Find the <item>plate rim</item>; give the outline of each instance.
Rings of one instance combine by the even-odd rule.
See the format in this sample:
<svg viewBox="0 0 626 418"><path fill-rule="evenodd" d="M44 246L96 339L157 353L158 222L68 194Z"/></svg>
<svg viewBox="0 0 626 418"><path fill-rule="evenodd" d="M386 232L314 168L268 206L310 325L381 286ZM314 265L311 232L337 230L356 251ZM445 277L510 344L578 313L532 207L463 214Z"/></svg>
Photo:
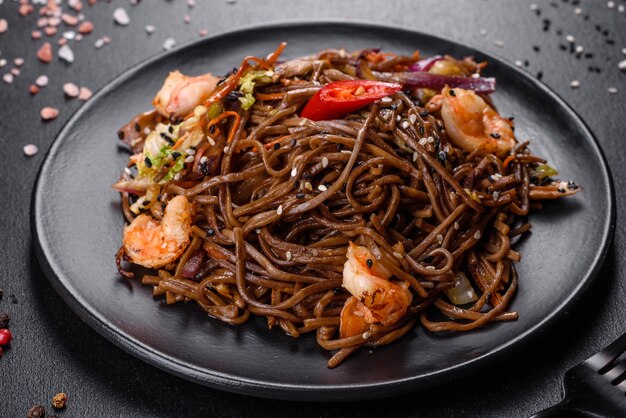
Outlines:
<svg viewBox="0 0 626 418"><path fill-rule="evenodd" d="M47 279L66 304L88 325L106 339L133 356L166 372L202 385L231 392L265 398L287 400L312 401L333 401L381 398L434 386L443 383L451 374L455 377L465 376L489 362L498 363L506 356L537 338L541 331L552 327L565 316L566 311L577 303L596 279L605 261L613 240L616 220L615 189L610 167L598 140L583 118L563 99L553 90L531 74L516 67L507 59L496 53L488 52L455 39L446 38L423 32L400 25L391 25L365 20L332 18L328 19L299 19L270 21L219 32L209 36L189 41L171 50L160 52L143 60L113 77L100 88L91 99L77 109L65 123L50 146L38 171L31 196L30 215L31 233L34 253ZM415 34L421 37L434 39L477 52L491 60L496 60L520 77L525 78L556 102L579 124L579 129L588 139L602 167L602 177L609 190L607 198L608 216L603 225L602 231L603 241L593 259L592 268L582 275L575 289L554 308L550 314L513 339L480 356L456 365L420 375L379 382L356 384L327 384L319 385L286 383L281 384L259 379L248 378L199 367L156 350L124 332L90 309L86 300L66 283L46 255L49 250L40 238L42 227L40 187L46 170L50 166L57 149L79 119L101 98L132 77L143 68L172 54L226 37L240 35L250 32L295 27L329 25L364 30L384 29Z"/></svg>

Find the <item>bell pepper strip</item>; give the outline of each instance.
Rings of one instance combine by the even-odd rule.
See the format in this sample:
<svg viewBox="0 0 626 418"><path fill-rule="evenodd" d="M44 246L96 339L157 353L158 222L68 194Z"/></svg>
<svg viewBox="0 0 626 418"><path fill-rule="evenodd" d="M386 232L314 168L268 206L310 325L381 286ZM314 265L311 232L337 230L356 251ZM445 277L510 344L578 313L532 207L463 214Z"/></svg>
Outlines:
<svg viewBox="0 0 626 418"><path fill-rule="evenodd" d="M302 117L315 121L336 119L355 111L379 99L396 93L402 89L401 84L390 83L371 80L346 80L328 83L317 92L307 103L301 113Z"/></svg>

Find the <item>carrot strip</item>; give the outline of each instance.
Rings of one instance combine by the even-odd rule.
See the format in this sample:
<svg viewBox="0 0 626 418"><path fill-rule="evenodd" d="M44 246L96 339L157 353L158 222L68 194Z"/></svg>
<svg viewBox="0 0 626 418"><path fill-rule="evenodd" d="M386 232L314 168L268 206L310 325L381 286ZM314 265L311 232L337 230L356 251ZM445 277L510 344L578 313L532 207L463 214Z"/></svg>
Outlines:
<svg viewBox="0 0 626 418"><path fill-rule="evenodd" d="M509 155L504 161L502 166L504 171L507 168L510 163L516 159L516 156L514 155Z"/></svg>
<svg viewBox="0 0 626 418"><path fill-rule="evenodd" d="M272 93L268 94L260 93L255 93L255 98L260 101L265 101L280 100L284 99L285 93Z"/></svg>
<svg viewBox="0 0 626 418"><path fill-rule="evenodd" d="M264 146L266 149L270 149L277 143L279 143L285 139L290 137L293 134L289 134L280 137L268 143L264 144Z"/></svg>
<svg viewBox="0 0 626 418"><path fill-rule="evenodd" d="M240 115L236 112L232 111L227 111L222 113L218 116L209 122L206 127L208 130L212 126L218 123L224 119L231 116L235 118L235 121L232 126L228 134L227 143L231 142L237 129L238 129L241 119Z"/></svg>

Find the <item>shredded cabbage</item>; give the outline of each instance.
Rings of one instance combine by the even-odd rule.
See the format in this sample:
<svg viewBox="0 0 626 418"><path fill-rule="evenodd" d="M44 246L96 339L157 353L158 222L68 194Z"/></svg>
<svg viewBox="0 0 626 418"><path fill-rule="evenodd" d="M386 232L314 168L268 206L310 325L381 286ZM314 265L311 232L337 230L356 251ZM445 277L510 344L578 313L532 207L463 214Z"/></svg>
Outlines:
<svg viewBox="0 0 626 418"><path fill-rule="evenodd" d="M257 83L269 83L273 80L266 73L266 71L250 71L239 79L239 90L245 95L237 100L241 102L243 110L249 110L255 102L255 99L253 95L254 88Z"/></svg>

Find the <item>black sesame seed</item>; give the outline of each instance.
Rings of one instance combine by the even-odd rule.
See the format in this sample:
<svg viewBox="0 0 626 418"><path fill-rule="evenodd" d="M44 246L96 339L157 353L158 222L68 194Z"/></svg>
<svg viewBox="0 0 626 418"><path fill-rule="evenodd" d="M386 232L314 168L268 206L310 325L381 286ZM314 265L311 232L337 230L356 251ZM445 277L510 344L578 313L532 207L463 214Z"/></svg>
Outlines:
<svg viewBox="0 0 626 418"><path fill-rule="evenodd" d="M165 211L166 207L166 203L162 203L161 206L162 211Z"/></svg>
<svg viewBox="0 0 626 418"><path fill-rule="evenodd" d="M296 143L296 139L294 137L290 142L290 146L293 147L295 147L297 142Z"/></svg>
<svg viewBox="0 0 626 418"><path fill-rule="evenodd" d="M531 48L536 52L540 52L540 47L536 45Z"/></svg>
<svg viewBox="0 0 626 418"><path fill-rule="evenodd" d="M438 154L438 158L441 163L444 163L447 159L448 155L447 152L443 151L440 151Z"/></svg>
<svg viewBox="0 0 626 418"><path fill-rule="evenodd" d="M168 131L171 135L173 133L174 129L172 125L169 125L168 127Z"/></svg>
<svg viewBox="0 0 626 418"><path fill-rule="evenodd" d="M341 192L346 192L347 188L347 184L345 182L342 186L341 190L343 191Z"/></svg>
<svg viewBox="0 0 626 418"><path fill-rule="evenodd" d="M303 176L304 179L310 179L311 177L311 173L309 172L304 172L302 176Z"/></svg>
<svg viewBox="0 0 626 418"><path fill-rule="evenodd" d="M177 159L181 156L181 153L177 152L174 152L170 155L172 155L172 158L176 160Z"/></svg>
<svg viewBox="0 0 626 418"><path fill-rule="evenodd" d="M373 264L373 260L368 258L366 261L368 268L372 268Z"/></svg>
<svg viewBox="0 0 626 418"><path fill-rule="evenodd" d="M324 136L329 134L329 132L327 131L320 131L319 134L320 135Z"/></svg>
<svg viewBox="0 0 626 418"><path fill-rule="evenodd" d="M454 97L455 95L456 97L456 94L454 90L452 89L450 89L449 92L450 95Z"/></svg>
<svg viewBox="0 0 626 418"><path fill-rule="evenodd" d="M144 160L145 165L149 168L153 167L152 166L152 162L149 157L145 157Z"/></svg>
<svg viewBox="0 0 626 418"><path fill-rule="evenodd" d="M557 191L560 193L565 193L566 191L565 189L561 188L557 188Z"/></svg>
<svg viewBox="0 0 626 418"><path fill-rule="evenodd" d="M139 124L136 121L134 124L134 128L136 132L140 132L141 128Z"/></svg>
<svg viewBox="0 0 626 418"><path fill-rule="evenodd" d="M567 45L563 44L559 44L559 49L563 51L566 51L567 49Z"/></svg>
<svg viewBox="0 0 626 418"><path fill-rule="evenodd" d="M490 136L496 139L499 139L500 138L500 134L495 132L494 133L490 133Z"/></svg>
<svg viewBox="0 0 626 418"><path fill-rule="evenodd" d="M205 237L206 236L207 238L212 236L213 234L214 236L214 230L210 228L206 231Z"/></svg>
<svg viewBox="0 0 626 418"><path fill-rule="evenodd" d="M124 140L125 136L125 134L123 130L119 130L117 134L119 139L122 140Z"/></svg>
<svg viewBox="0 0 626 418"><path fill-rule="evenodd" d="M427 110L423 110L420 114L421 117L427 117L429 115L429 111Z"/></svg>
<svg viewBox="0 0 626 418"><path fill-rule="evenodd" d="M277 150L280 149L281 145L279 143L275 143L277 144L274 144L273 148L275 149L273 150Z"/></svg>
<svg viewBox="0 0 626 418"><path fill-rule="evenodd" d="M418 129L420 135L424 135L425 131L424 127L421 124L420 126L419 124Z"/></svg>
<svg viewBox="0 0 626 418"><path fill-rule="evenodd" d="M143 201L142 205L145 206L147 206L151 203L150 200L146 200L144 201Z"/></svg>
<svg viewBox="0 0 626 418"><path fill-rule="evenodd" d="M301 199L304 198L305 194L304 196L304 193L297 193L296 196L297 199Z"/></svg>
<svg viewBox="0 0 626 418"><path fill-rule="evenodd" d="M526 67L530 66L529 65L529 61L528 60L524 60L523 65Z"/></svg>
<svg viewBox="0 0 626 418"><path fill-rule="evenodd" d="M539 71L537 74L537 77L540 81L543 77L543 72Z"/></svg>
<svg viewBox="0 0 626 418"><path fill-rule="evenodd" d="M215 132L216 128L216 126L215 125L211 125L209 129L209 133L212 134Z"/></svg>

